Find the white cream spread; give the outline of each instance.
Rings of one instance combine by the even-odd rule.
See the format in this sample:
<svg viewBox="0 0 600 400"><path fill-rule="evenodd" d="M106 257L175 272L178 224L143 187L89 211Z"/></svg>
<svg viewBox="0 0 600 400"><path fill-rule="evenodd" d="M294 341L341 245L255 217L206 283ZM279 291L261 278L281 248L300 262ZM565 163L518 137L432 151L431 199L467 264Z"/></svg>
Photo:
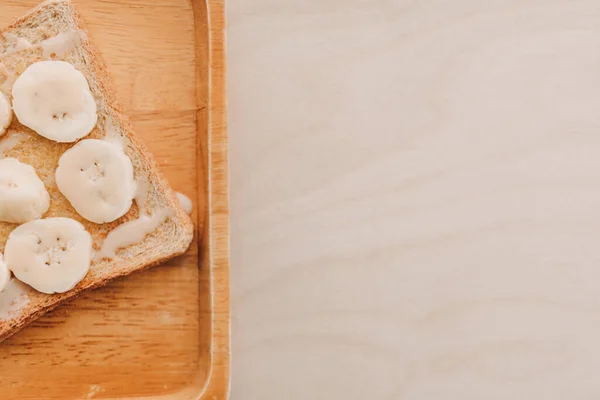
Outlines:
<svg viewBox="0 0 600 400"><path fill-rule="evenodd" d="M104 122L104 129L105 133L104 140L115 144L119 146L125 151L125 141L124 137L120 135L117 129L111 119L107 118Z"/></svg>
<svg viewBox="0 0 600 400"><path fill-rule="evenodd" d="M100 251L96 256L98 259L115 257L116 253L118 249L127 247L141 242L145 236L151 233L155 230L168 218L174 215L173 209L161 209L151 216L146 215L142 215L138 218L127 222L113 229L104 240Z"/></svg>
<svg viewBox="0 0 600 400"><path fill-rule="evenodd" d="M18 312L29 303L29 297L28 293L31 291L30 287L14 278L11 278L3 291L0 292L0 321L9 319L14 314Z"/></svg>
<svg viewBox="0 0 600 400"><path fill-rule="evenodd" d="M26 49L34 47L28 40L20 37L12 33L7 32L3 35L8 41L12 42L6 54L11 54Z"/></svg>
<svg viewBox="0 0 600 400"><path fill-rule="evenodd" d="M183 210L190 216L193 210L193 204L190 198L181 193L177 192L176 195Z"/></svg>
<svg viewBox="0 0 600 400"><path fill-rule="evenodd" d="M146 204L149 185L147 178L143 178L139 177L136 181L136 190L134 199L138 207L140 216L146 214Z"/></svg>
<svg viewBox="0 0 600 400"><path fill-rule="evenodd" d="M6 153L16 147L22 141L28 137L28 135L24 133L13 133L0 140L0 158L4 158Z"/></svg>
<svg viewBox="0 0 600 400"><path fill-rule="evenodd" d="M46 59L50 59L54 56L57 58L63 58L68 53L74 50L77 46L81 44L81 41L86 39L85 35L83 32L76 30L72 30L67 32L62 32L55 36L41 42L39 46L42 48L43 56Z"/></svg>
<svg viewBox="0 0 600 400"><path fill-rule="evenodd" d="M133 220L123 223L111 231L104 240L100 251L95 255L95 259L112 258L116 255L117 250L141 242L145 236L151 233L155 230L167 219L175 214L172 209L162 209L149 216L146 209L146 205L148 194L149 185L147 177L138 177L136 180L136 189L134 199L138 207L139 213L139 217Z"/></svg>

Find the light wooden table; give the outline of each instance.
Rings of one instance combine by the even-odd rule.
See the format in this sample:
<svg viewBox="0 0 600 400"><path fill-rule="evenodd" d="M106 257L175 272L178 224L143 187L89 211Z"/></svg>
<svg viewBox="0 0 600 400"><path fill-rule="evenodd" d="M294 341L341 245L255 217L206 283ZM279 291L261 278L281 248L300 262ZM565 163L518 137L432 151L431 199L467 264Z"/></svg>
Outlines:
<svg viewBox="0 0 600 400"><path fill-rule="evenodd" d="M229 0L229 82L232 188L233 400L401 400L599 399L600 393L600 130L600 2L591 0L385 0L373 1L351 0Z"/></svg>

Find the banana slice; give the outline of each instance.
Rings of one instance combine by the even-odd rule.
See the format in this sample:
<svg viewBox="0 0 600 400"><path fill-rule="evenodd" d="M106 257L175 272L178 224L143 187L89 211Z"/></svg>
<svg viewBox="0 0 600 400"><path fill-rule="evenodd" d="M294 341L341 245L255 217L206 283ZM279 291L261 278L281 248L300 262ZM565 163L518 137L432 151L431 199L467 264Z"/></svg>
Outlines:
<svg viewBox="0 0 600 400"><path fill-rule="evenodd" d="M90 221L100 224L114 221L127 213L131 207L136 188L131 160L127 156L121 147L108 141L92 139L87 139L78 143L61 156L56 173L56 184L61 192L81 216Z"/></svg>
<svg viewBox="0 0 600 400"><path fill-rule="evenodd" d="M8 267L19 280L29 285L40 292L50 294L67 292L76 286L86 275L90 267L92 256L92 237L79 222L68 218L50 218L27 222L13 230L9 236L5 248L5 261Z"/></svg>
<svg viewBox="0 0 600 400"><path fill-rule="evenodd" d="M0 256L0 292L2 292L5 288L10 280L11 274L11 273L6 264L2 258L1 254Z"/></svg>
<svg viewBox="0 0 600 400"><path fill-rule="evenodd" d="M0 92L0 136L4 135L12 121L12 108L10 102L4 94Z"/></svg>
<svg viewBox="0 0 600 400"><path fill-rule="evenodd" d="M0 221L15 223L21 223L41 218L44 213L48 210L50 203L50 197L43 183L32 166L23 163L13 158L0 159Z"/></svg>
<svg viewBox="0 0 600 400"><path fill-rule="evenodd" d="M73 142L88 135L92 131L98 120L97 107L85 76L70 64L63 61L43 61L31 65L17 79L12 90L14 111L19 121L24 125L32 129L42 136L57 142Z"/></svg>

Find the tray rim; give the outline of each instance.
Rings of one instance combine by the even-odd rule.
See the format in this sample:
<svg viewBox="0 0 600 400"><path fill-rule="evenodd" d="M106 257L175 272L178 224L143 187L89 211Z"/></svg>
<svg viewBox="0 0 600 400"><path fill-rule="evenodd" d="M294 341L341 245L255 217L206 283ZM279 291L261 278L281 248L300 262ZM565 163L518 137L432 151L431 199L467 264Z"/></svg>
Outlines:
<svg viewBox="0 0 600 400"><path fill-rule="evenodd" d="M205 384L197 399L222 400L229 399L230 387L230 340L231 336L230 305L230 284L229 191L227 111L226 92L226 37L225 0L191 0L196 13L198 7L204 7L208 21L208 134L207 143L208 165L207 216L206 221L208 233L205 237L209 242L209 256L211 295L210 368Z"/></svg>

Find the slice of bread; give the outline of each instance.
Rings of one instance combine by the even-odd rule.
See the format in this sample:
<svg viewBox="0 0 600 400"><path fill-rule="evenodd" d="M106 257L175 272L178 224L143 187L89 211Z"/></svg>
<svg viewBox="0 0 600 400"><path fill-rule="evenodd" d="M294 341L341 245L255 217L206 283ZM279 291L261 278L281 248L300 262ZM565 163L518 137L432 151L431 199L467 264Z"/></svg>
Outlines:
<svg viewBox="0 0 600 400"><path fill-rule="evenodd" d="M101 286L113 279L156 265L185 252L192 241L193 227L191 220L181 208L175 194L159 171L155 160L135 135L128 119L123 113L113 91L103 62L97 51L90 42L88 33L79 14L70 0L51 0L42 4L0 32L0 89L10 100L12 81L31 64L49 57L70 62L86 76L98 107L99 122L88 138L103 138L107 130L122 137L126 151L134 166L136 179L147 183L147 194L144 206L149 216L166 209L173 210L171 216L139 243L119 250L114 258L93 261L89 273L73 290L63 294L48 295L37 292L25 285L13 282L19 288L12 288L0 293L0 341L8 337L41 315L56 307L62 302L75 297L85 290ZM138 218L140 210L137 204L123 217L112 223L100 225L89 222L82 218L59 191L54 181L54 174L61 154L74 144L58 144L42 137L20 124L14 117L9 130L0 140L0 148L6 156L16 158L33 166L46 186L51 198L50 210L43 217L69 217L81 222L93 237L95 251L99 250L108 232L123 223ZM61 33L70 34L81 31L73 47L63 54L62 48L54 54L45 54L40 43ZM3 252L8 235L18 225L0 222L0 251Z"/></svg>

